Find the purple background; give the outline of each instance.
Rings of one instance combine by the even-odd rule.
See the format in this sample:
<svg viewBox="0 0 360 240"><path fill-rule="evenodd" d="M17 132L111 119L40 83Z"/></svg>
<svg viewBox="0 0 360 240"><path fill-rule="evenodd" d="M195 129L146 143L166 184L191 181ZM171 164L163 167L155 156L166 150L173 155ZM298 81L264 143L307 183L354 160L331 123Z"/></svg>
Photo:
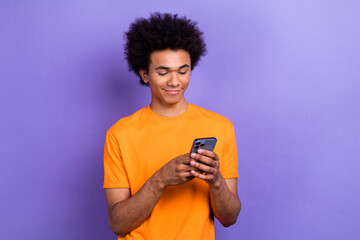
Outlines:
<svg viewBox="0 0 360 240"><path fill-rule="evenodd" d="M149 89L138 84L136 75L128 72L123 53L123 34L135 17L146 17L154 11L178 13L198 22L207 42L208 54L194 71L187 95L188 101L219 113L229 118L235 124L239 156L239 193L243 207L237 223L226 230L216 223L216 235L218 239L300 239L358 239L360 232L360 47L360 2L322 0L232 1L16 1L0 1L0 190L0 239L116 239L109 226L102 183L103 179L103 145L106 130L119 119L150 103Z"/></svg>

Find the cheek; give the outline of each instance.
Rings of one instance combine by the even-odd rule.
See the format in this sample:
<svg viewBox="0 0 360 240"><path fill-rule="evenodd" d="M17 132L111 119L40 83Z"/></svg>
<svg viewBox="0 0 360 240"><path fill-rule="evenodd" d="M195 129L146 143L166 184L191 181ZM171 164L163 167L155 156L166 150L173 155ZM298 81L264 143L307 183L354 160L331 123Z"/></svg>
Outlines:
<svg viewBox="0 0 360 240"><path fill-rule="evenodd" d="M160 80L155 77L151 76L149 79L149 86L152 86L150 87L155 88L159 86L160 85L159 81Z"/></svg>
<svg viewBox="0 0 360 240"><path fill-rule="evenodd" d="M189 82L186 82L184 85L184 89L187 89L188 88Z"/></svg>
<svg viewBox="0 0 360 240"><path fill-rule="evenodd" d="M190 80L190 76L184 80L183 83L184 88L187 88L189 84Z"/></svg>

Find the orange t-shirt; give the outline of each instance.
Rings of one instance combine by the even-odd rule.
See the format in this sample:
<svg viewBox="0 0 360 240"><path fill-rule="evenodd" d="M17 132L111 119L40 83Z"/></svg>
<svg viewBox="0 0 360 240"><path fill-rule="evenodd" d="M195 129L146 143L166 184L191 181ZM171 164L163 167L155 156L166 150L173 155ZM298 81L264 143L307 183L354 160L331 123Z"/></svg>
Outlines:
<svg viewBox="0 0 360 240"><path fill-rule="evenodd" d="M218 155L220 163L220 171L225 179L238 177L237 168L237 151L233 124L229 120L222 116L189 103L187 110L182 114L176 117L164 117L153 112L149 106L141 109L130 116L121 119L108 130L105 143L104 164L104 188L129 188L133 196L155 172L172 159L180 155L190 152L194 138L217 137L217 142L214 151ZM124 239L214 239L214 221L210 205L208 184L200 179L193 179L183 185L171 186L166 189L147 220L136 229L129 233Z"/></svg>

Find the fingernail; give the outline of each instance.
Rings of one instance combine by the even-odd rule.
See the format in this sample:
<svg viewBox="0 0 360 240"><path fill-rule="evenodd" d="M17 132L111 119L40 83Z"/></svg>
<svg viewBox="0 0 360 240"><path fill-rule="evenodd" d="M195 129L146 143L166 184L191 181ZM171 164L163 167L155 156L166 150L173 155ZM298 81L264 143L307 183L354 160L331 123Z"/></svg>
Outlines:
<svg viewBox="0 0 360 240"><path fill-rule="evenodd" d="M200 149L199 148L198 153L203 153L203 151L204 150Z"/></svg>
<svg viewBox="0 0 360 240"><path fill-rule="evenodd" d="M192 152L191 157L196 157L196 155L197 154L193 153Z"/></svg>

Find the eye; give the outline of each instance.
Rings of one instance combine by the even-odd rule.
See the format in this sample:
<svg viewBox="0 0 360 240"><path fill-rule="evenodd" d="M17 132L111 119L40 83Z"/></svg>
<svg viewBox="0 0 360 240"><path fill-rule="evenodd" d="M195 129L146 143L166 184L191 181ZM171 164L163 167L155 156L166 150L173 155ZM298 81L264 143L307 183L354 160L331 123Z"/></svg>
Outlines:
<svg viewBox="0 0 360 240"><path fill-rule="evenodd" d="M179 71L178 73L182 75L184 75L188 72L186 71Z"/></svg>
<svg viewBox="0 0 360 240"><path fill-rule="evenodd" d="M160 76L164 76L167 75L168 72L158 72L159 77Z"/></svg>

